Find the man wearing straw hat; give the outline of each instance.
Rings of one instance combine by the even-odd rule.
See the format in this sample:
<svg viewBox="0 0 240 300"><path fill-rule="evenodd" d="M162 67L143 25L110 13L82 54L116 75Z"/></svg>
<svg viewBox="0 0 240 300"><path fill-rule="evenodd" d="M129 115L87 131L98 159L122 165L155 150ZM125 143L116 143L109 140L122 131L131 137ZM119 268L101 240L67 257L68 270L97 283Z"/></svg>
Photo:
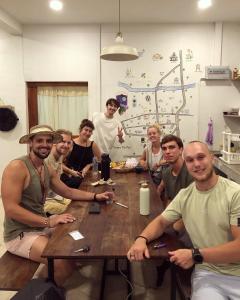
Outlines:
<svg viewBox="0 0 240 300"><path fill-rule="evenodd" d="M52 148L53 144L62 140L62 136L52 130L51 126L45 125L38 125L30 128L30 133L20 138L19 144L29 144L30 148L30 154L11 161L3 172L1 191L5 213L4 230L4 239L7 250L12 253L32 260L46 264L46 260L40 257L48 241L50 234L50 228L53 228L62 223L67 223L75 221L75 217L68 213L47 217L43 209L47 192L50 186L54 192L64 197L75 200L91 201L95 200L99 201L106 200L113 197L113 193L107 192L97 194L69 188L61 181L55 171L44 163L44 159L48 156ZM62 260L56 260L55 264L56 278L56 282L61 285L71 274L74 268L72 263Z"/></svg>

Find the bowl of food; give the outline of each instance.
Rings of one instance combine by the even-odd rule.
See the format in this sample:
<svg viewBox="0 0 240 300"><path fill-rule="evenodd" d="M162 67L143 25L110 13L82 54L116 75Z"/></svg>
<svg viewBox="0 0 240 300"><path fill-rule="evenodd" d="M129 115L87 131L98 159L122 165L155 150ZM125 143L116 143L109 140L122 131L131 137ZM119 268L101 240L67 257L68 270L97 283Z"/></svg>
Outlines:
<svg viewBox="0 0 240 300"><path fill-rule="evenodd" d="M131 167L127 167L126 165L126 161L121 161L117 162L111 162L111 164L110 165L113 170L117 173L125 173L130 172L134 170L135 169Z"/></svg>

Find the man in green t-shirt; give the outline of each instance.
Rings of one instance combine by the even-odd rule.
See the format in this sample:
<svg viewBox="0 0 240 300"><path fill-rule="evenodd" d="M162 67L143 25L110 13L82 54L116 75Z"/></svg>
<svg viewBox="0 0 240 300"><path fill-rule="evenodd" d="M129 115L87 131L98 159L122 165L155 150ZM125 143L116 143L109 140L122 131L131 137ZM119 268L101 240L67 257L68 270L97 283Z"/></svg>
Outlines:
<svg viewBox="0 0 240 300"><path fill-rule="evenodd" d="M161 235L167 226L182 218L186 229L192 241L194 249L180 249L169 252L170 261L186 269L191 268L195 263L195 270L193 274L192 287L192 299L197 300L209 299L214 300L230 299L235 300L240 299L240 215L240 185L229 180L216 175L213 168L213 157L204 143L195 141L188 144L184 151L184 157L187 168L189 172L194 178L194 182L189 187L182 189L162 214L153 220L144 230L129 250L127 255L130 260L141 260L145 257L150 258L147 246L147 242L155 239Z"/></svg>

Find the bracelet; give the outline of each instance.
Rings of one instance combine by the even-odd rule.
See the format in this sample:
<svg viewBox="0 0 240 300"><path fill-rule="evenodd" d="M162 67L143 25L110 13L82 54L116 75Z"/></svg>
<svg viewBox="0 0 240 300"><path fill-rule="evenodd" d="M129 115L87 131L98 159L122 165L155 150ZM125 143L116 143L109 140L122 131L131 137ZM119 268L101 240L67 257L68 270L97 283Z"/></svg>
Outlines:
<svg viewBox="0 0 240 300"><path fill-rule="evenodd" d="M47 216L45 219L44 217L44 227L49 227L50 229L50 220Z"/></svg>
<svg viewBox="0 0 240 300"><path fill-rule="evenodd" d="M149 242L147 238L144 236L140 235L136 237L135 240L139 239L137 238L142 238L146 240L146 244L147 243Z"/></svg>
<svg viewBox="0 0 240 300"><path fill-rule="evenodd" d="M96 197L97 195L97 193L94 193L93 201L98 201Z"/></svg>

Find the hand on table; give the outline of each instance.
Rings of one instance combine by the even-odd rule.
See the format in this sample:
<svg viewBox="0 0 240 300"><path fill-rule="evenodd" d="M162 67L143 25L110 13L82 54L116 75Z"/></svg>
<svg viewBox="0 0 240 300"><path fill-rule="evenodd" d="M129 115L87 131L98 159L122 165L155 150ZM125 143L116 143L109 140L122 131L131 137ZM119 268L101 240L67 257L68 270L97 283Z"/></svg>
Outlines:
<svg viewBox="0 0 240 300"><path fill-rule="evenodd" d="M139 239L136 240L129 250L127 254L127 258L131 261L140 261L146 258L150 258L150 256L148 248L144 239L139 238Z"/></svg>
<svg viewBox="0 0 240 300"><path fill-rule="evenodd" d="M113 192L111 192L105 191L107 192L97 194L96 196L96 200L99 201L113 200L114 202L114 199L113 199L115 195Z"/></svg>
<svg viewBox="0 0 240 300"><path fill-rule="evenodd" d="M73 215L66 213L67 214L53 215L49 217L49 222L50 228L52 228L58 225L58 224L62 224L71 223L75 221L76 219Z"/></svg>

